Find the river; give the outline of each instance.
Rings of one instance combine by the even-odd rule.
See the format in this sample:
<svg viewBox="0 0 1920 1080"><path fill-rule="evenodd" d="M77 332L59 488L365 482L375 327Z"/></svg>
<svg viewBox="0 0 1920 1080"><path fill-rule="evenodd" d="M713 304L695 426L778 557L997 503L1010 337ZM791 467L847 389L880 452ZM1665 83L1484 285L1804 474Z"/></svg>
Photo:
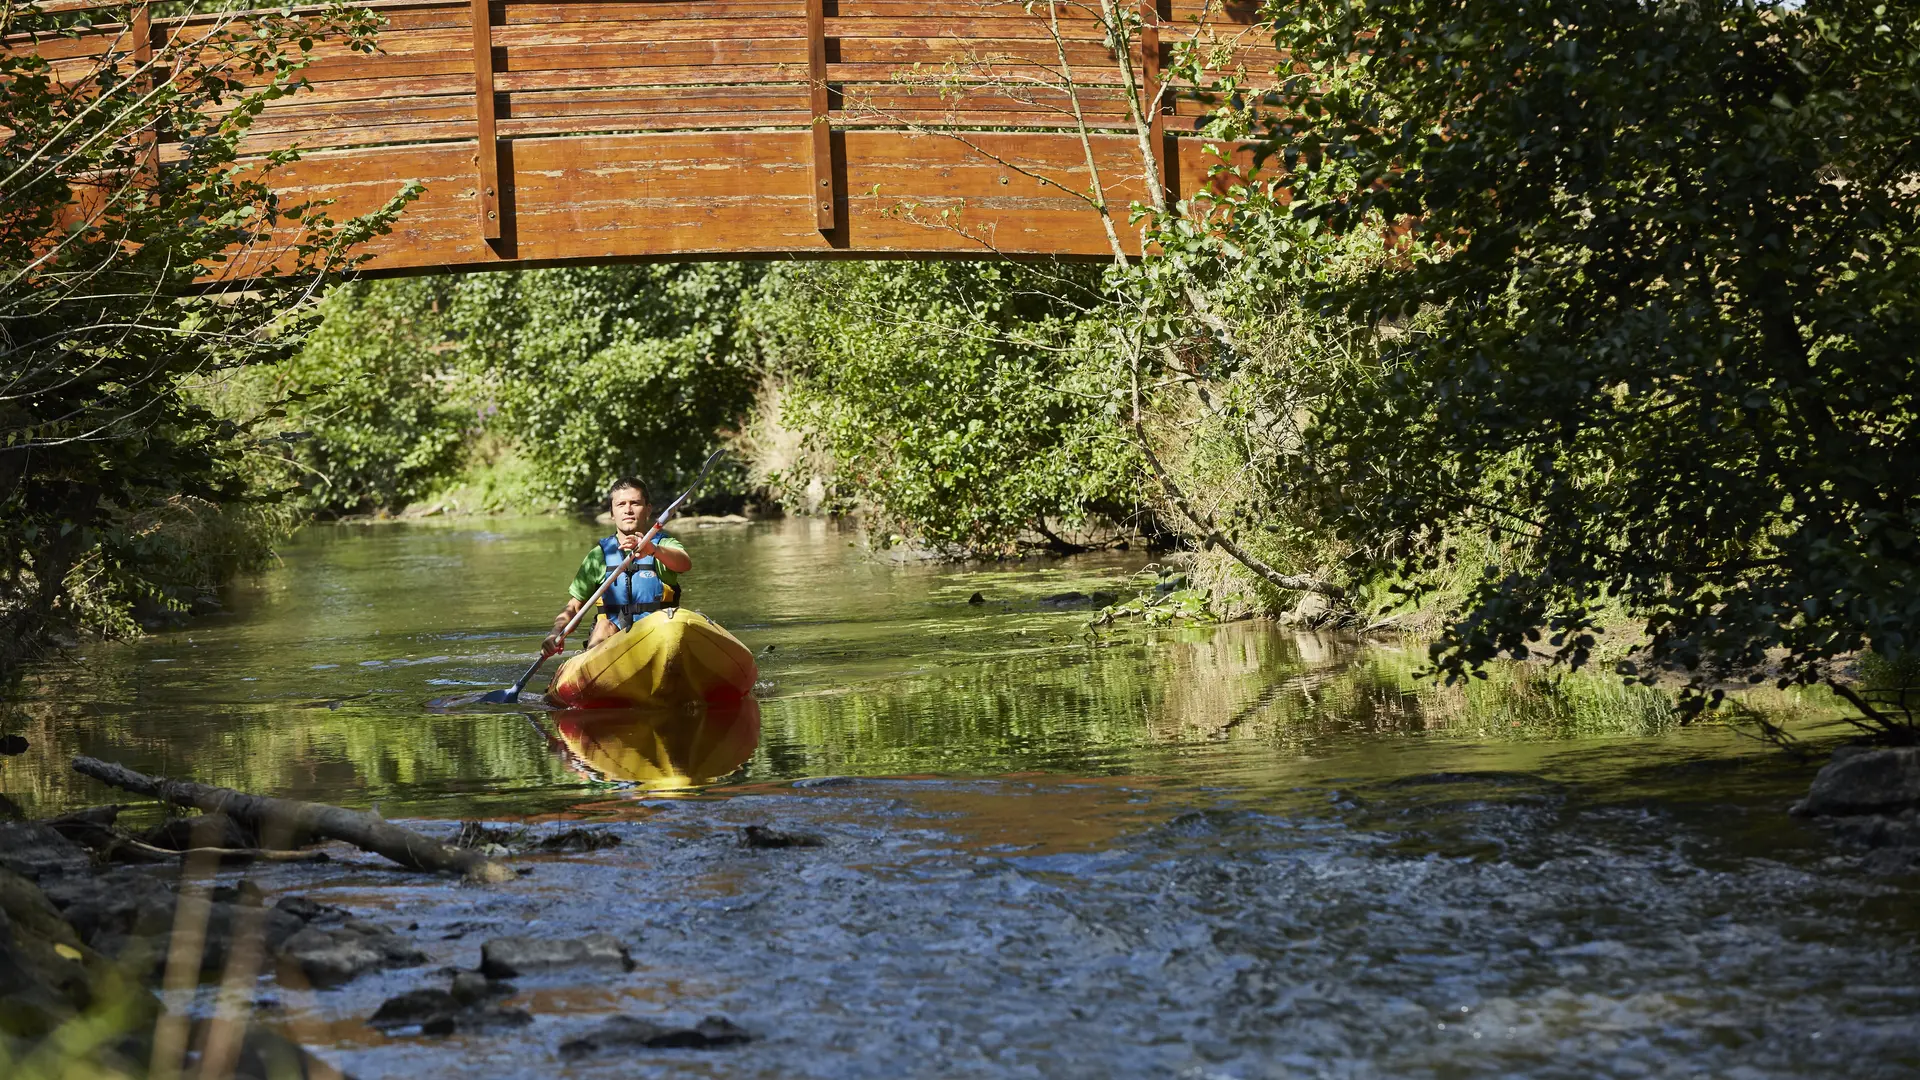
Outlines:
<svg viewBox="0 0 1920 1080"><path fill-rule="evenodd" d="M817 520L689 528L688 602L734 630L761 658L757 709L665 725L507 709L430 711L431 698L506 685L530 659L593 530L553 519L309 528L274 569L235 587L229 612L130 644L90 646L32 671L4 719L31 749L0 762L0 788L32 815L111 797L64 767L76 752L252 791L372 808L394 819L599 823L625 842L592 855L537 857L522 881L490 890L446 885L360 861L256 871L269 894L297 891L404 926L435 961L323 992L266 989L276 1018L328 1059L365 1078L461 1067L478 1076L999 1077L1920 1076L1920 924L1912 877L1885 876L1816 827L1784 815L1811 770L1721 724L1679 725L1659 695L1514 668L1462 689L1416 681L1420 651L1253 625L1088 630L1088 613L1045 598L1112 588L1145 559L1123 553L1016 569L923 565L873 557L853 534ZM596 931L627 940L638 966L625 975L528 979L509 1003L535 1014L530 1028L439 1040L381 1036L362 1023L383 996L428 983L440 963L471 967L489 934ZM760 1036L748 1047L564 1063L556 1045L614 1012L687 1021L722 1013ZM818 836L825 846L759 851L738 841L753 823Z"/></svg>

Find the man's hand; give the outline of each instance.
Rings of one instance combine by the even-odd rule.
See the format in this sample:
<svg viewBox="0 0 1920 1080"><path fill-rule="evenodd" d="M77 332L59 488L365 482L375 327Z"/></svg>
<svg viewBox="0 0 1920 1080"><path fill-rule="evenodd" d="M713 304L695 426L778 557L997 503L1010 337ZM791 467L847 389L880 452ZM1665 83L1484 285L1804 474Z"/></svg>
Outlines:
<svg viewBox="0 0 1920 1080"><path fill-rule="evenodd" d="M621 536L619 544L621 550L643 557L653 554L656 549L655 544L640 534L630 534Z"/></svg>
<svg viewBox="0 0 1920 1080"><path fill-rule="evenodd" d="M566 630L574 612L578 610L577 604L570 602L567 608L556 616L553 625L553 632L546 637L543 647L545 656L555 655L564 650L566 641Z"/></svg>

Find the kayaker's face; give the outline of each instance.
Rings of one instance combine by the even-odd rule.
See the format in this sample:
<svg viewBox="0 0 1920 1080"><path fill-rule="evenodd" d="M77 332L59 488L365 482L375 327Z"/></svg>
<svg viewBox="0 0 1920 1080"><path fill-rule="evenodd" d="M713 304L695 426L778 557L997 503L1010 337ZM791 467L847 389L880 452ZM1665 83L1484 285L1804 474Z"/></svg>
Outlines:
<svg viewBox="0 0 1920 1080"><path fill-rule="evenodd" d="M646 499L638 490L631 488L621 488L611 494L611 514L617 531L621 533L633 533L638 531L641 522L647 518L648 507Z"/></svg>

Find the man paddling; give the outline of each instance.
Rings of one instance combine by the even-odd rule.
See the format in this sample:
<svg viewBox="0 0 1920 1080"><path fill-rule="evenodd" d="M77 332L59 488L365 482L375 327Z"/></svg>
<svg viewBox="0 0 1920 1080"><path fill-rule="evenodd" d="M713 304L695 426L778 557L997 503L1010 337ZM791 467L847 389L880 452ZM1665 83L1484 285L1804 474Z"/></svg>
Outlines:
<svg viewBox="0 0 1920 1080"><path fill-rule="evenodd" d="M588 643L589 648L626 628L649 612L679 603L679 575L691 570L691 558L680 543L661 531L652 542L643 538L650 518L649 494L643 481L629 477L616 481L607 492L616 533L601 540L587 553L569 586L570 601L556 617L553 632L545 640L548 655L564 650L566 627L608 575L633 553L640 555L603 592Z"/></svg>

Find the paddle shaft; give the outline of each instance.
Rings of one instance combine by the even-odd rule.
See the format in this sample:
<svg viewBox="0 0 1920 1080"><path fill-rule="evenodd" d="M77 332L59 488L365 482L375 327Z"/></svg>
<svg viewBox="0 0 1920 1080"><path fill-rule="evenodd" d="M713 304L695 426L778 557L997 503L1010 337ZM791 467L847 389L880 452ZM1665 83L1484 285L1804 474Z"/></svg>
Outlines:
<svg viewBox="0 0 1920 1080"><path fill-rule="evenodd" d="M632 553L615 568L607 574L599 586L567 623L559 635L563 640L572 634L580 622L594 606L616 577L625 572L635 560L641 557L637 551ZM671 516L698 487L724 449L716 451L708 458L700 472L686 490L663 510L643 538L642 544L650 542L660 533ZM503 696L506 702L516 701L526 684L547 659L559 651L549 652L543 649L542 653Z"/></svg>
<svg viewBox="0 0 1920 1080"><path fill-rule="evenodd" d="M632 553L607 575L599 586L567 623L559 635L562 639L569 637L618 575L625 572L640 555ZM543 649L538 659L525 671L508 692L508 701L515 700L529 680L550 657L557 654L560 650L547 651ZM661 530L664 523L657 521L644 538L642 542L651 541Z"/></svg>

